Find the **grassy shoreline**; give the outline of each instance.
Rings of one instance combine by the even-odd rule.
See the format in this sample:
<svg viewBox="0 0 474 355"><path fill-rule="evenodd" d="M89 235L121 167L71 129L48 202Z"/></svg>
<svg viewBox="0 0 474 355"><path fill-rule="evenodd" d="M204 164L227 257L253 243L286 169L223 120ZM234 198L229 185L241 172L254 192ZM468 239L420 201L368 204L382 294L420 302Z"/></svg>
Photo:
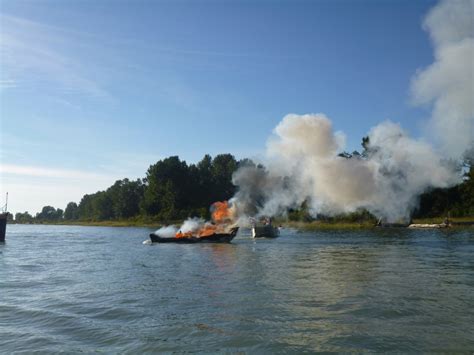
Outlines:
<svg viewBox="0 0 474 355"><path fill-rule="evenodd" d="M375 223L367 221L361 222L352 222L340 221L328 222L322 221L302 222L298 222L288 221L280 223L285 227L308 231L315 230L320 230L345 229L349 230L354 229L370 229L375 228ZM435 217L433 218L413 219L412 223L417 224L439 224L444 222L445 217ZM474 217L457 217L453 218L449 218L451 222L467 222L474 223ZM454 228L463 227L465 226L453 226Z"/></svg>
<svg viewBox="0 0 474 355"><path fill-rule="evenodd" d="M279 221L274 224L281 224L283 227L309 231L314 230L350 229L370 229L374 228L374 223L369 221L359 222L333 221L335 222L319 221L304 222L300 221ZM118 220L116 221L72 221L50 222L40 222L30 223L28 224L47 225L62 225L85 226L121 227L140 227L153 228L157 229L165 225L173 224L180 225L183 221L171 221L166 223L153 221L133 220ZM444 217L437 217L435 218L414 219L412 223L429 224L435 224L444 222ZM474 222L474 217L460 217L449 219L453 222Z"/></svg>

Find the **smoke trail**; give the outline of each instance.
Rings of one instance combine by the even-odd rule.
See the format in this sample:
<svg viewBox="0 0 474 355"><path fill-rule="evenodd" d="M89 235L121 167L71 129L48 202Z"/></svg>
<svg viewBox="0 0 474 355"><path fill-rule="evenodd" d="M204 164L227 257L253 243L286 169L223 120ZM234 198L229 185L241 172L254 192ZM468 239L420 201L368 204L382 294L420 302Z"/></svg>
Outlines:
<svg viewBox="0 0 474 355"><path fill-rule="evenodd" d="M430 11L425 19L423 26L430 34L434 47L435 62L417 74L412 80L412 91L415 102L419 104L433 103L433 110L431 119L429 123L431 133L440 144L446 156L456 159L469 150L472 155L474 144L474 0L453 0L451 1L442 1Z"/></svg>

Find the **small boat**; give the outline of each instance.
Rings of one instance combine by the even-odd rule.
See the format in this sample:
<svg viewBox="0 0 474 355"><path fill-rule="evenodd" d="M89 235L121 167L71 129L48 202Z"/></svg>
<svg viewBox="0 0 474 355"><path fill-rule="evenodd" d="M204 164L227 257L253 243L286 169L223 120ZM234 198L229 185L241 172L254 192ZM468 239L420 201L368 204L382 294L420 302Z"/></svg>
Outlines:
<svg viewBox="0 0 474 355"><path fill-rule="evenodd" d="M277 227L272 226L271 224L267 224L267 225L260 226L254 225L251 230L253 239L254 238L275 238L279 236L280 232L279 228Z"/></svg>
<svg viewBox="0 0 474 355"><path fill-rule="evenodd" d="M410 222L388 222L386 221L382 218L380 218L375 225L375 227L386 228L406 228L411 224L411 220Z"/></svg>
<svg viewBox="0 0 474 355"><path fill-rule="evenodd" d="M8 211L7 206L8 208L8 191L6 194L6 201L5 205L1 208L2 212L0 212L0 243L4 243L5 242L6 228L7 223L9 214L7 211Z"/></svg>
<svg viewBox="0 0 474 355"><path fill-rule="evenodd" d="M408 223L379 223L375 225L375 227L382 228L405 228L409 227L410 224Z"/></svg>
<svg viewBox="0 0 474 355"><path fill-rule="evenodd" d="M178 238L174 237L170 238L160 237L153 233L150 234L150 238L152 243L175 243L182 244L205 243L230 243L237 233L239 228L235 227L230 230L230 233L218 233L212 234L208 236L202 237L182 237Z"/></svg>
<svg viewBox="0 0 474 355"><path fill-rule="evenodd" d="M9 213L7 212L3 213L0 213L0 241L1 243L5 242L6 227Z"/></svg>

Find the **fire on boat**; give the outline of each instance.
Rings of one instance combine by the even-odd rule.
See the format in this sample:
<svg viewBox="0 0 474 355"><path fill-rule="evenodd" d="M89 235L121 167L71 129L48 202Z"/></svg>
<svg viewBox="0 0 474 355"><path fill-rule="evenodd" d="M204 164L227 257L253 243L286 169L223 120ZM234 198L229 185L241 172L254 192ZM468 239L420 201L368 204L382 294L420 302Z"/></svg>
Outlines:
<svg viewBox="0 0 474 355"><path fill-rule="evenodd" d="M212 221L203 223L198 229L184 230L180 229L173 237L167 237L159 235L160 230L154 233L150 234L150 239L152 243L179 243L183 244L200 243L229 243L237 234L239 227L234 224L233 221L234 212L231 205L226 201L221 202L215 202L211 207Z"/></svg>
<svg viewBox="0 0 474 355"><path fill-rule="evenodd" d="M152 243L179 243L183 244L202 243L227 243L231 242L236 235L238 231L239 227L231 228L229 233L215 233L205 236L200 237L198 236L176 237L171 238L161 237L153 233L149 235Z"/></svg>

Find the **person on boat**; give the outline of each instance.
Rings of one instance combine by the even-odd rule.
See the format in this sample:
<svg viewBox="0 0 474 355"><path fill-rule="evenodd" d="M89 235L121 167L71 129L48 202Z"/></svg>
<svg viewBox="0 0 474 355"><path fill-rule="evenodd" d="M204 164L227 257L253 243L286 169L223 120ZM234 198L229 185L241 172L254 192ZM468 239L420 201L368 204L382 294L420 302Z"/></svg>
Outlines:
<svg viewBox="0 0 474 355"><path fill-rule="evenodd" d="M189 232L183 233L180 229L175 235L176 238L188 238L193 237L192 232Z"/></svg>

